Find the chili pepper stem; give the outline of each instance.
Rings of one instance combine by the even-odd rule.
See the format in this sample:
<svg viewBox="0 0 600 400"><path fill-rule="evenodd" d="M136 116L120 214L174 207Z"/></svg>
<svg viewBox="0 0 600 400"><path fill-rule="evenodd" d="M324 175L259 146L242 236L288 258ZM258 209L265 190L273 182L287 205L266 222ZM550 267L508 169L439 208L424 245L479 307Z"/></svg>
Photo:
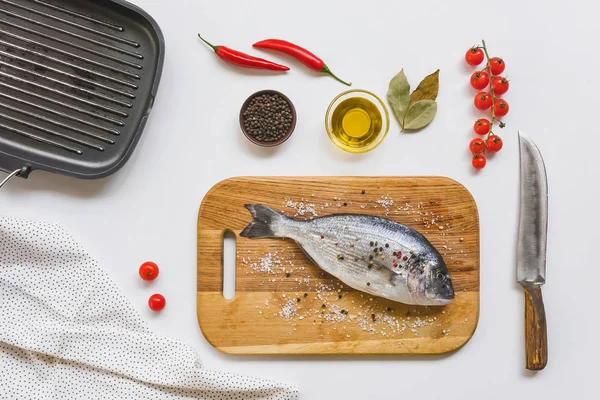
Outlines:
<svg viewBox="0 0 600 400"><path fill-rule="evenodd" d="M211 47L215 52L217 51L219 46L216 46L207 41L198 33L198 37L205 43Z"/></svg>
<svg viewBox="0 0 600 400"><path fill-rule="evenodd" d="M329 68L329 67L325 65L322 70L322 72L328 74L338 81L348 86L350 86L353 84L344 81L339 78L334 74L332 72Z"/></svg>

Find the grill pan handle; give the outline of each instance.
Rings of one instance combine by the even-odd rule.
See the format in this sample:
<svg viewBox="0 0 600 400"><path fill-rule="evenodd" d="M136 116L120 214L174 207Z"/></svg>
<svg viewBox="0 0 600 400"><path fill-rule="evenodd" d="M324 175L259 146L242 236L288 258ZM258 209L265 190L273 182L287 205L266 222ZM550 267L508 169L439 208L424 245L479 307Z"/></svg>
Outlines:
<svg viewBox="0 0 600 400"><path fill-rule="evenodd" d="M0 182L0 188L1 188L10 180L16 176L20 176L24 178L27 178L30 172L30 167L26 166L25 166L20 169L15 170L12 172L4 179Z"/></svg>

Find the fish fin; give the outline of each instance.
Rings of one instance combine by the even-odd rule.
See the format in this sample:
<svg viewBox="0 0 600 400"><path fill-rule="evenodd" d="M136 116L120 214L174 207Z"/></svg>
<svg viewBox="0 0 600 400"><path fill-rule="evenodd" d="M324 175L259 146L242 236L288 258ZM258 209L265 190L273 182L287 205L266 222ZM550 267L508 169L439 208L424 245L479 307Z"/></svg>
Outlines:
<svg viewBox="0 0 600 400"><path fill-rule="evenodd" d="M304 254L315 266L320 267L318 263L312 258L304 248L302 245L298 244L298 245Z"/></svg>
<svg viewBox="0 0 600 400"><path fill-rule="evenodd" d="M276 232L276 227L277 223L286 218L285 216L277 212L266 206L258 204L246 204L245 206L250 212L254 219L239 235L243 237L254 238L264 238L277 237Z"/></svg>
<svg viewBox="0 0 600 400"><path fill-rule="evenodd" d="M390 277L389 279L392 286L397 286L397 282L396 281L398 277L398 273L397 275L394 271L390 271Z"/></svg>

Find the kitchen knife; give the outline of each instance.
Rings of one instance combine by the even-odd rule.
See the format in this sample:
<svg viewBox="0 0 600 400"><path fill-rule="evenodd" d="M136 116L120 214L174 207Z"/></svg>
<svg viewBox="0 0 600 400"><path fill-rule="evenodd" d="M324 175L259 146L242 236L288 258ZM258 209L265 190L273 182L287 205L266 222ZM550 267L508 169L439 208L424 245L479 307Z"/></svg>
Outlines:
<svg viewBox="0 0 600 400"><path fill-rule="evenodd" d="M525 328L526 350L526 368L530 370L541 370L546 366L548 357L546 317L542 296L541 287L545 283L548 209L548 192L546 171L541 153L533 141L523 133L519 132L520 157L521 163L520 194L520 212L517 253L517 281L525 290Z"/></svg>

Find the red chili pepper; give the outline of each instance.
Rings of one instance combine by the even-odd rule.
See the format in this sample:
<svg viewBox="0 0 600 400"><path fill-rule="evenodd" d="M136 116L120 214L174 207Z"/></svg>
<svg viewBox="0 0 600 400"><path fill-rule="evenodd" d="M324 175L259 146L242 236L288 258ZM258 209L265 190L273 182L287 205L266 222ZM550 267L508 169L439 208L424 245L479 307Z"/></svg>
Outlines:
<svg viewBox="0 0 600 400"><path fill-rule="evenodd" d="M283 52L295 58L311 69L320 72L328 74L340 82L351 87L351 83L348 83L342 80L332 73L328 66L318 57L302 47L286 41L277 39L268 39L256 43L252 46L256 48L267 49Z"/></svg>
<svg viewBox="0 0 600 400"><path fill-rule="evenodd" d="M255 57L229 48L224 46L216 46L203 39L199 33L198 35L199 38L213 49L219 58L229 63L240 67L272 70L277 71L288 71L289 67L271 62L267 60Z"/></svg>

